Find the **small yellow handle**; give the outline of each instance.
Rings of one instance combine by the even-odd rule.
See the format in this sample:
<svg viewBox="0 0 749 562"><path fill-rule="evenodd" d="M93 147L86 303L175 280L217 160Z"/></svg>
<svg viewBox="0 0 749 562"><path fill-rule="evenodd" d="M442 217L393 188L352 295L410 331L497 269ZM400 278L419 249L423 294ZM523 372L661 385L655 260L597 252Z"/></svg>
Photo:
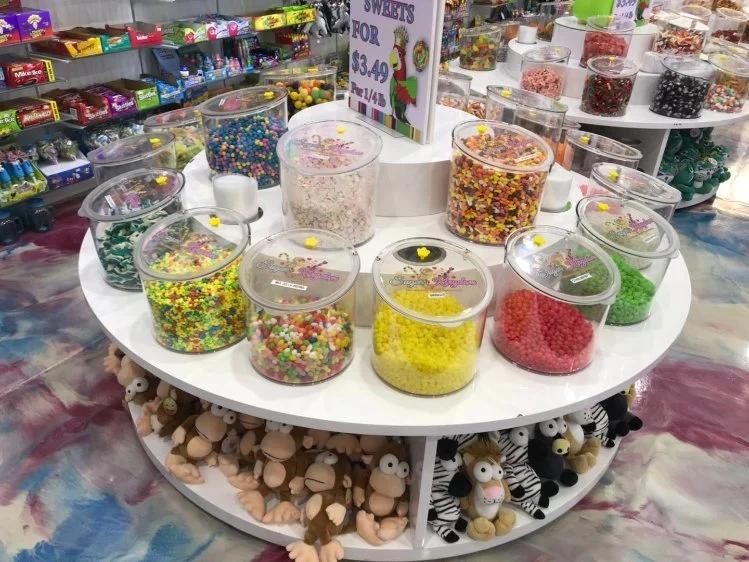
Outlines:
<svg viewBox="0 0 749 562"><path fill-rule="evenodd" d="M216 215L211 215L209 221L210 226L211 226L215 228L219 227L221 225L221 221L219 217Z"/></svg>
<svg viewBox="0 0 749 562"><path fill-rule="evenodd" d="M580 137L580 142L583 144L589 144L590 140L590 137L584 135Z"/></svg>
<svg viewBox="0 0 749 562"><path fill-rule="evenodd" d="M317 247L319 243L319 240L315 237L309 237L305 239L304 244L308 249L313 249Z"/></svg>
<svg viewBox="0 0 749 562"><path fill-rule="evenodd" d="M265 99L267 99L269 100L274 98L275 97L275 93L271 91L265 91L263 95Z"/></svg>
<svg viewBox="0 0 749 562"><path fill-rule="evenodd" d="M339 134L343 134L346 132L346 128L342 125L338 125L336 128L336 132Z"/></svg>
<svg viewBox="0 0 749 562"><path fill-rule="evenodd" d="M488 127L484 125L479 125L477 128L477 132L481 135L486 134L488 131Z"/></svg>
<svg viewBox="0 0 749 562"><path fill-rule="evenodd" d="M538 234L534 236L532 240L535 245L540 247L541 246L546 242L544 237L542 235Z"/></svg>
<svg viewBox="0 0 749 562"><path fill-rule="evenodd" d="M604 212L602 211L607 211L609 210L609 206L608 204L603 202L599 202L597 205L598 210Z"/></svg>
<svg viewBox="0 0 749 562"><path fill-rule="evenodd" d="M417 256L422 260L426 259L430 254L432 252L427 248L425 247L421 247L417 249Z"/></svg>
<svg viewBox="0 0 749 562"><path fill-rule="evenodd" d="M616 170L611 170L608 175L609 179L613 181L617 181L619 177L620 173Z"/></svg>
<svg viewBox="0 0 749 562"><path fill-rule="evenodd" d="M153 147L157 147L161 145L161 139L157 137L153 137L149 139L149 141L152 146Z"/></svg>
<svg viewBox="0 0 749 562"><path fill-rule="evenodd" d="M155 181L158 185L162 186L166 184L168 180L167 176L163 175L161 175L157 177L156 176Z"/></svg>

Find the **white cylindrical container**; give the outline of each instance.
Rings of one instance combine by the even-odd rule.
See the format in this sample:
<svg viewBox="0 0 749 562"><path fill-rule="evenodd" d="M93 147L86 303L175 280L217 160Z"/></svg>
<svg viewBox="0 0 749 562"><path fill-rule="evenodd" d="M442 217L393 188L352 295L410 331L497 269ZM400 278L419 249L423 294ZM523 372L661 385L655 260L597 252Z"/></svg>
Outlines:
<svg viewBox="0 0 749 562"><path fill-rule="evenodd" d="M254 178L238 174L218 174L212 180L215 200L218 207L231 209L243 215L248 221L256 217L258 213L258 183Z"/></svg>
<svg viewBox="0 0 749 562"><path fill-rule="evenodd" d="M537 39L537 27L533 26L525 25L520 25L518 31L517 41L522 44L535 44Z"/></svg>
<svg viewBox="0 0 749 562"><path fill-rule="evenodd" d="M541 210L547 212L560 212L566 210L568 204L572 181L572 174L559 165L555 163L550 172L545 183L541 204Z"/></svg>

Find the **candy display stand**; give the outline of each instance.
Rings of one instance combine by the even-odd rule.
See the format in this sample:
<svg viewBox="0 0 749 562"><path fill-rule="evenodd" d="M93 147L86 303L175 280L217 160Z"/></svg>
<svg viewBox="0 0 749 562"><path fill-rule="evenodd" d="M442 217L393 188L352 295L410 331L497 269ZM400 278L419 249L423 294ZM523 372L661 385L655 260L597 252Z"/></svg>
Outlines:
<svg viewBox="0 0 749 562"><path fill-rule="evenodd" d="M370 547L356 535L341 536L347 559L392 561L436 559L478 551L511 541L546 525L575 505L604 474L617 449L604 449L597 464L573 487L564 489L553 500L544 520L534 520L518 512L516 526L509 534L481 543L465 537L453 544L444 543L426 527L437 439L442 435L503 429L522 424L530 424L586 407L626 387L650 369L670 347L682 329L690 307L691 289L687 268L681 256L674 259L655 298L650 318L639 325L621 328L602 326L592 364L572 376L548 377L528 372L503 359L491 345L491 326L485 330L476 376L463 390L437 398L422 398L399 392L380 381L370 364L371 330L359 327L352 362L344 373L321 384L303 388L278 384L261 376L251 367L249 343L246 339L227 349L204 355L190 356L166 350L153 339L145 295L116 290L105 283L91 236L85 236L79 259L79 281L88 304L107 335L138 363L162 379L190 393L233 410L304 427L365 434L405 436L410 446L412 471L409 529L398 539L381 547ZM242 509L234 491L216 469L204 468L205 484L186 485L169 475L163 463L170 445L154 435L142 439L144 448L155 465L183 496L224 522L261 539L285 545L302 537L301 525L268 526L254 522ZM482 246L457 239L446 230L444 213L420 217L377 217L374 238L357 248L361 261L361 278L366 281L376 255L391 242L414 236L440 237L464 246L496 268L503 258L503 248ZM184 169L185 179L184 208L213 204L206 158L201 154ZM280 187L260 192L263 217L251 225L253 243L282 228ZM560 213L539 213L537 222L575 229L574 210ZM572 202L580 197L579 185L587 180L577 175L573 187ZM412 186L399 180L397 198ZM412 145L411 156L425 147ZM131 414L138 419L137 407L131 406Z"/></svg>

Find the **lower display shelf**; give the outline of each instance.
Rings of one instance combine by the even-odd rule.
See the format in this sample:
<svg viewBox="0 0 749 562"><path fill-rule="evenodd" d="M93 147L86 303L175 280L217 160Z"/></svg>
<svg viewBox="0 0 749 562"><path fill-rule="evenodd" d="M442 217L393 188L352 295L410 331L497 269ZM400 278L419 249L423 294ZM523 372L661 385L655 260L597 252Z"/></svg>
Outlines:
<svg viewBox="0 0 749 562"><path fill-rule="evenodd" d="M417 532L412 527L396 540L380 547L371 546L353 532L337 538L345 550L345 558L353 560L392 561L430 560L462 555L495 547L515 540L539 529L558 518L579 502L604 475L615 455L619 445L619 440L612 449L602 449L595 467L580 477L575 487L561 489L558 495L552 498L544 520L536 520L511 506L517 517L517 522L509 534L487 541L476 541L464 536L456 543L450 545L427 529L424 545L416 544L416 536L424 536L424 530ZM186 484L170 474L163 463L170 449L169 441L152 434L145 437L139 437L142 446L151 461L173 487L193 503L211 515L237 529L250 535L269 542L284 546L303 538L303 529L300 524L284 525L268 525L252 520L242 507L237 498L238 491L227 482L225 476L216 468L202 466L200 470L205 482L197 485ZM129 404L129 410L134 423L139 418L141 410L140 406ZM412 522L425 519L412 512L410 518ZM417 483L411 483L412 491L420 487Z"/></svg>
<svg viewBox="0 0 749 562"><path fill-rule="evenodd" d="M714 197L719 189L720 185L709 192L705 194L698 194L694 196L691 200L683 200L676 205L676 209L682 209L691 207L699 204L709 200Z"/></svg>

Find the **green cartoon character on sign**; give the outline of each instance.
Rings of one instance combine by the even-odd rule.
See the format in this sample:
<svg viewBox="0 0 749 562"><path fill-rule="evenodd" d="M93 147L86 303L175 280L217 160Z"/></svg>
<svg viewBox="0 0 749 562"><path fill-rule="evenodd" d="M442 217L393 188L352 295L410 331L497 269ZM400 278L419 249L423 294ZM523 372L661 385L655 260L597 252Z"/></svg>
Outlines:
<svg viewBox="0 0 749 562"><path fill-rule="evenodd" d="M418 85L416 77L407 75L406 58L406 47L409 40L408 33L405 27L401 26L394 30L394 46L390 56L390 63L393 73L390 83L390 104L393 110L394 115L400 122L408 124L409 122L405 115L408 105L415 105L417 100Z"/></svg>

